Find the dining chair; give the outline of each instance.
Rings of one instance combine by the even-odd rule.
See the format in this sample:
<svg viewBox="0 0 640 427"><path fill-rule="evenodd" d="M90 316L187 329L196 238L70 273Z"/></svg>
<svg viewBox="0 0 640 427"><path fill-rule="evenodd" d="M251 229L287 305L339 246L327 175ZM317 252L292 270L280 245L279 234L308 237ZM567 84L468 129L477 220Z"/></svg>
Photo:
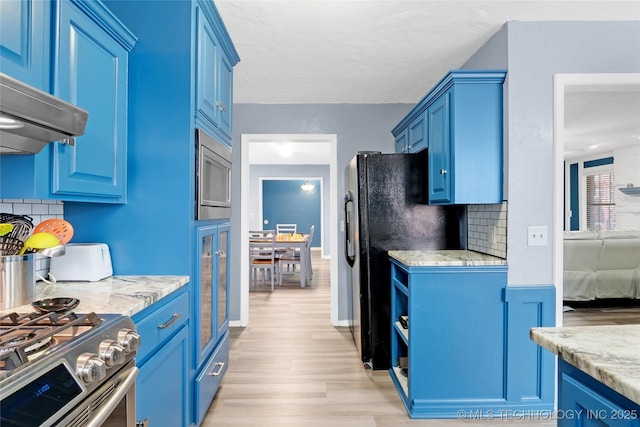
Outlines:
<svg viewBox="0 0 640 427"><path fill-rule="evenodd" d="M276 224L276 230L277 234L293 234L297 233L297 224Z"/></svg>
<svg viewBox="0 0 640 427"><path fill-rule="evenodd" d="M297 224L293 223L277 223L276 226L276 234L297 234ZM293 256L297 252L295 248L281 248L276 249L276 255L280 258L286 255L287 257ZM293 270L294 273L296 269L295 265L287 264L287 272L291 267Z"/></svg>
<svg viewBox="0 0 640 427"><path fill-rule="evenodd" d="M259 271L262 275L262 283L265 282L266 277L270 277L271 287L273 293L275 282L280 283L278 269L278 259L275 255L274 240L276 235L272 233L262 236L256 235L260 233L250 234L249 245L251 285L257 284L257 276Z"/></svg>

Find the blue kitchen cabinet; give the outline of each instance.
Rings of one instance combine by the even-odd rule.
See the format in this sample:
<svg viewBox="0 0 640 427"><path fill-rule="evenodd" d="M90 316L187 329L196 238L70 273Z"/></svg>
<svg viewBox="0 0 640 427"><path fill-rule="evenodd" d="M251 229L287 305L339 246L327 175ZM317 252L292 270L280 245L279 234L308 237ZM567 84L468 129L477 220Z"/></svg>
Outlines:
<svg viewBox="0 0 640 427"><path fill-rule="evenodd" d="M59 2L36 2L39 8L41 4L55 4L48 17L54 22L52 30L46 37L51 43L51 49L56 60L50 62L51 70L52 90L55 95L88 111L89 115L84 135L77 137L74 146L59 142L48 144L40 153L33 155L5 155L1 157L2 189L2 198L30 198L93 202L126 203L127 189L127 101L128 54L136 42L136 38L100 1L63 0Z"/></svg>
<svg viewBox="0 0 640 427"><path fill-rule="evenodd" d="M456 266L414 267L392 260L392 276L391 311L392 327L391 364L390 375L411 418L455 418L461 409L479 409L490 403L499 406L498 401L503 395L504 363L504 340L502 332L504 317L502 293L507 281L507 266ZM400 316L407 316L408 328L404 328L400 321Z"/></svg>
<svg viewBox="0 0 640 427"><path fill-rule="evenodd" d="M189 371L190 295L188 287L184 287L133 316L137 331L141 338L141 347L136 356L137 365L140 370L136 383L136 422L147 422L149 426L189 426Z"/></svg>
<svg viewBox="0 0 640 427"><path fill-rule="evenodd" d="M79 2L66 0L58 3L58 36L56 50L58 60L54 72L54 90L56 95L88 111L89 117L84 135L77 137L75 147L56 142L52 147L53 180L51 190L54 195L69 200L88 196L93 201L100 201L122 203L126 202L127 176L127 106L128 54L137 39L100 3Z"/></svg>
<svg viewBox="0 0 640 427"><path fill-rule="evenodd" d="M1 0L0 5L0 72L11 76L43 91L49 92L50 72L50 60L51 2L36 0Z"/></svg>
<svg viewBox="0 0 640 427"><path fill-rule="evenodd" d="M229 271L230 265L229 253L230 245L230 222L223 222L215 224L202 226L196 228L197 253L198 253L194 286L194 304L196 308L193 325L193 339L197 350L194 354L196 373L194 384L194 415L196 424L200 424L213 399L228 366L229 351L228 316Z"/></svg>
<svg viewBox="0 0 640 427"><path fill-rule="evenodd" d="M559 358L558 365L558 427L640 427L640 406L592 377L563 360Z"/></svg>
<svg viewBox="0 0 640 427"><path fill-rule="evenodd" d="M199 84L221 84L231 98L231 77L214 83L219 76L210 73L203 76L199 70L199 33L207 29L211 42L217 41L214 51L219 48L232 66L240 60L212 1L189 1L105 0L105 4L139 39L129 55L128 157L129 175L126 204L65 203L65 218L75 225L74 239L81 241L98 241L108 243L111 249L114 273L120 275L185 275L190 277L190 310L186 368L188 385L186 391L187 425L199 425L226 371L228 354L226 288L218 278L220 257L214 255L222 236L228 232L228 221L196 220L196 129L203 129L214 138L230 145L230 137L220 130L220 120L214 123L197 110ZM201 268L202 240L206 234L211 234L209 279L204 279ZM158 370L155 374L161 382L165 371ZM201 282L211 285L205 294ZM157 230L166 230L169 225L170 236ZM159 422L152 425L173 425L167 422ZM181 412L183 401L176 398ZM228 272L228 257L223 264ZM155 408L160 413L166 408Z"/></svg>
<svg viewBox="0 0 640 427"><path fill-rule="evenodd" d="M400 131L397 135L394 135L395 143L395 152L398 153L406 153L408 148L408 141L407 137L408 133L406 128Z"/></svg>
<svg viewBox="0 0 640 427"><path fill-rule="evenodd" d="M480 264L476 265L443 265L407 265L391 257L391 368L389 372L410 418L460 418L466 416L485 416L506 417L522 411L549 411L553 409L553 358L527 342L529 328L539 326L550 326L554 318L554 301L555 289L551 287L507 287L507 265Z"/></svg>
<svg viewBox="0 0 640 427"><path fill-rule="evenodd" d="M503 84L507 72L488 70L453 70L437 83L400 123L392 130L392 134L397 137L403 129L407 128L426 114L425 133L425 141L414 144L420 147L428 147L428 168L429 204L490 204L503 202Z"/></svg>
<svg viewBox="0 0 640 427"><path fill-rule="evenodd" d="M197 45L196 90L197 94L196 117L196 125L211 134L219 136L222 140L231 146L232 110L232 89L233 67L217 32L215 23L217 14L211 12L207 2L198 2L197 15Z"/></svg>
<svg viewBox="0 0 640 427"><path fill-rule="evenodd" d="M427 113L429 128L428 138L430 143L430 148L428 158L428 199L430 203L447 203L451 201L451 179L452 175L449 170L451 165L450 156L449 110L449 93L447 92L437 99L433 104L429 106Z"/></svg>
<svg viewBox="0 0 640 427"><path fill-rule="evenodd" d="M395 135L396 147L396 152L401 153L414 153L423 150L427 148L427 122L424 114L420 114L404 129Z"/></svg>

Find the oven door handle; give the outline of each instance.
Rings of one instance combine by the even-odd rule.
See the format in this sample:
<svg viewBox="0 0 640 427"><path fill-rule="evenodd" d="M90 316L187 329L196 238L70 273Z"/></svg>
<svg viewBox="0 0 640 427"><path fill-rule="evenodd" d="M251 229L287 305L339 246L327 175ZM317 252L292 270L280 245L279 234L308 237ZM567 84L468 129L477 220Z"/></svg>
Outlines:
<svg viewBox="0 0 640 427"><path fill-rule="evenodd" d="M130 369L125 379L119 384L114 393L109 398L100 408L91 419L86 425L86 427L101 427L111 414L117 407L121 401L132 389L135 384L136 379L139 373L139 369L133 365Z"/></svg>

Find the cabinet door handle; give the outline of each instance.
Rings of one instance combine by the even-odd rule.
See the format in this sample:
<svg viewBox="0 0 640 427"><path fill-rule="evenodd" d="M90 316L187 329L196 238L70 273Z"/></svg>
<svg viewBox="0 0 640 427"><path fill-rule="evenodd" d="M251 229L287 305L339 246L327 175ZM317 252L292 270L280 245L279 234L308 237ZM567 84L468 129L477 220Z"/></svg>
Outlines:
<svg viewBox="0 0 640 427"><path fill-rule="evenodd" d="M145 419L141 421L137 421L135 425L135 427L148 427L148 418L145 418Z"/></svg>
<svg viewBox="0 0 640 427"><path fill-rule="evenodd" d="M181 313L174 313L172 316L166 323L162 324L163 323L158 324L158 329L162 329L161 330L169 328L172 324L176 322L182 315Z"/></svg>
<svg viewBox="0 0 640 427"><path fill-rule="evenodd" d="M217 103L216 101L216 106L217 106L219 110L223 112L226 111L226 108L222 102L218 101Z"/></svg>
<svg viewBox="0 0 640 427"><path fill-rule="evenodd" d="M213 372L209 375L214 376L219 376L224 368L225 362L217 362L216 365L218 365L218 368L216 372Z"/></svg>
<svg viewBox="0 0 640 427"><path fill-rule="evenodd" d="M444 175L447 174L447 170L445 169L441 169L440 172L440 174Z"/></svg>
<svg viewBox="0 0 640 427"><path fill-rule="evenodd" d="M218 250L214 253L219 257L223 257L225 256L225 252L222 250Z"/></svg>

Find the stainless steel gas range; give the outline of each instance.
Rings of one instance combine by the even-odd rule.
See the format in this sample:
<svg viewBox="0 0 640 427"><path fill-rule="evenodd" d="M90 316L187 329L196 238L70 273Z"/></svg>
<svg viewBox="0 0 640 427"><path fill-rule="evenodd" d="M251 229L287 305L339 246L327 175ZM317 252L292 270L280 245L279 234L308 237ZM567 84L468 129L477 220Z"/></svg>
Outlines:
<svg viewBox="0 0 640 427"><path fill-rule="evenodd" d="M71 426L75 427L96 426L135 426L135 382L138 372L135 363L135 354L140 345L140 338L131 319L121 315L77 314L73 312L43 314L34 312L26 314L10 313L0 317L0 426Z"/></svg>

